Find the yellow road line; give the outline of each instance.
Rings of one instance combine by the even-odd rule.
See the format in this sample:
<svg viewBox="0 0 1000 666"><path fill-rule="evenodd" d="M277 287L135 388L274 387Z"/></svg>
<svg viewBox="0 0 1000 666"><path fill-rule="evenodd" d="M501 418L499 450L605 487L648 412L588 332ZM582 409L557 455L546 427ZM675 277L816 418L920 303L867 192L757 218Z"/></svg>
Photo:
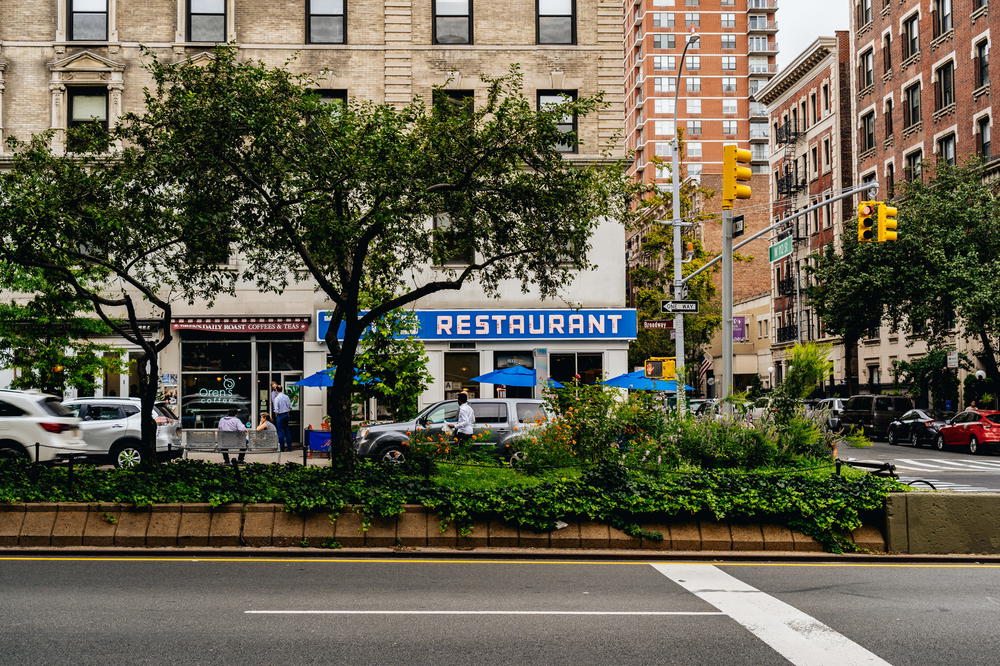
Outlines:
<svg viewBox="0 0 1000 666"><path fill-rule="evenodd" d="M184 563L296 563L329 564L352 563L387 564L498 564L525 565L532 564L555 565L620 565L685 564L724 567L826 567L919 568L1000 568L1000 564L964 563L900 563L878 562L752 562L657 560L637 560L633 561L599 560L586 561L580 560L499 560L473 559L463 560L392 558L274 558L252 557L240 558L218 557L159 557L57 556L53 557L39 556L0 556L0 561L73 562L161 562Z"/></svg>

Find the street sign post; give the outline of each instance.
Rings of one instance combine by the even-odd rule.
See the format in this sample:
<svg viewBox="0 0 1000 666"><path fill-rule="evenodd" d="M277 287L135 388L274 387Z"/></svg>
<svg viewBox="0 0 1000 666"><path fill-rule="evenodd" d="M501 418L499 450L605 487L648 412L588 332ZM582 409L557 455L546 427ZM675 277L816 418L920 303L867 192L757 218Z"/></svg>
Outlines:
<svg viewBox="0 0 1000 666"><path fill-rule="evenodd" d="M668 320L644 320L642 323L643 330L670 330L674 329L674 321L670 319Z"/></svg>
<svg viewBox="0 0 1000 666"><path fill-rule="evenodd" d="M769 261L772 263L790 255L792 252L793 244L793 240L791 236L787 236L769 247Z"/></svg>
<svg viewBox="0 0 1000 666"><path fill-rule="evenodd" d="M666 313L699 313L698 302L696 301L684 300L661 300L661 312Z"/></svg>
<svg viewBox="0 0 1000 666"><path fill-rule="evenodd" d="M957 369L959 366L959 356L957 351L953 350L948 352L947 357L947 368L952 369Z"/></svg>
<svg viewBox="0 0 1000 666"><path fill-rule="evenodd" d="M745 229L745 216L743 215L733 216L733 238L743 236Z"/></svg>

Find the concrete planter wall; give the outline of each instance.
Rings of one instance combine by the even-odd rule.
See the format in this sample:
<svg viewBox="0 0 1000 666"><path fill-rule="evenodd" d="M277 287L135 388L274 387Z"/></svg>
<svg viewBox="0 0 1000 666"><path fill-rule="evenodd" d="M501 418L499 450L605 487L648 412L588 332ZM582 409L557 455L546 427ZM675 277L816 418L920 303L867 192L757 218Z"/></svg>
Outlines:
<svg viewBox="0 0 1000 666"><path fill-rule="evenodd" d="M226 505L213 509L207 504L162 504L139 510L116 504L85 503L0 504L0 547L61 547L84 546L107 547L328 547L334 541L344 547L537 548L632 549L693 551L822 551L816 540L778 525L722 523L702 521L650 524L643 527L663 533L663 541L633 537L607 525L590 522L571 522L567 527L548 533L537 533L494 521L474 524L471 535L461 537L452 524L441 530L439 517L420 506L407 505L405 513L393 519L374 522L368 531L362 531L361 515L348 509L335 518L323 513L300 516L283 511L283 505L271 504ZM886 545L879 530L868 526L854 532L854 541L868 550L883 551Z"/></svg>
<svg viewBox="0 0 1000 666"><path fill-rule="evenodd" d="M886 518L886 533L889 552L920 554L1000 554L1000 493L922 492L898 493L891 495L887 503Z"/></svg>

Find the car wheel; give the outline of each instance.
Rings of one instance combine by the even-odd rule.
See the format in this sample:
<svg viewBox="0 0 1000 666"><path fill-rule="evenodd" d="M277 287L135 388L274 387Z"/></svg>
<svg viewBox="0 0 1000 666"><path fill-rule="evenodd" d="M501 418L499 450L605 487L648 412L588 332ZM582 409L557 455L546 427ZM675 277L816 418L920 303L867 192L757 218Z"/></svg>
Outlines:
<svg viewBox="0 0 1000 666"><path fill-rule="evenodd" d="M943 435L939 434L935 441L935 448L939 451L944 451L945 445Z"/></svg>
<svg viewBox="0 0 1000 666"><path fill-rule="evenodd" d="M15 442L0 442L0 459L30 459L30 455L28 453L21 445Z"/></svg>
<svg viewBox="0 0 1000 666"><path fill-rule="evenodd" d="M527 453L524 451L514 451L509 455L508 462L512 465L516 465L524 463L527 459Z"/></svg>
<svg viewBox="0 0 1000 666"><path fill-rule="evenodd" d="M969 453L974 455L983 453L985 447L980 447L977 439L974 435L971 436L969 441L968 446Z"/></svg>
<svg viewBox="0 0 1000 666"><path fill-rule="evenodd" d="M911 445L915 448L922 448L922 443L917 434L915 430L911 435L910 442L911 440Z"/></svg>
<svg viewBox="0 0 1000 666"><path fill-rule="evenodd" d="M896 434L894 429L890 428L888 432L887 438L888 444L893 446L899 444L896 438Z"/></svg>
<svg viewBox="0 0 1000 666"><path fill-rule="evenodd" d="M141 464L142 460L142 453L137 443L131 442L119 443L112 449L110 453L113 463L116 468L132 468Z"/></svg>
<svg viewBox="0 0 1000 666"><path fill-rule="evenodd" d="M406 460L406 456L403 447L399 445L390 445L381 449L377 457L378 460L384 463L395 464L403 464Z"/></svg>

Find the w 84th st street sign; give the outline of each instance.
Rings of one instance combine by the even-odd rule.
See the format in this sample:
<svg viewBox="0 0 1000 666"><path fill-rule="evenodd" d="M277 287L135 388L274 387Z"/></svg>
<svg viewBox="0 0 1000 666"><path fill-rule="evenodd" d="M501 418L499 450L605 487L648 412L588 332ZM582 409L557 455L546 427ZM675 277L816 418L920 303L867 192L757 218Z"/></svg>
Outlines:
<svg viewBox="0 0 1000 666"><path fill-rule="evenodd" d="M793 240L791 236L788 236L783 239L769 246L769 261L772 263L792 254L793 244Z"/></svg>
<svg viewBox="0 0 1000 666"><path fill-rule="evenodd" d="M697 301L682 300L663 300L661 303L661 312L666 313L697 313L699 310Z"/></svg>

